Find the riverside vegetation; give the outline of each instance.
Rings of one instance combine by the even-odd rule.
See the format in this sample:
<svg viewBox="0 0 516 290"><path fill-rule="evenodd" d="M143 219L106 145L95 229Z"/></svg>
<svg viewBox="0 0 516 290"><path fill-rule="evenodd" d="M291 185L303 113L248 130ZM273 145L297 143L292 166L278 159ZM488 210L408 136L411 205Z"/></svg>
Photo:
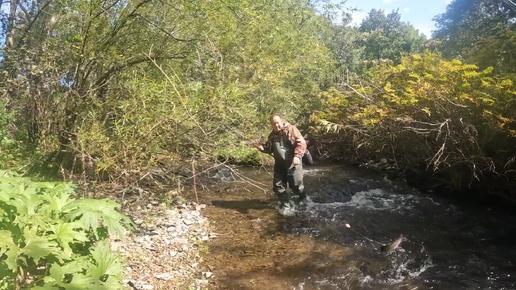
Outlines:
<svg viewBox="0 0 516 290"><path fill-rule="evenodd" d="M45 182L71 182L84 192L97 192L96 196L107 197L109 191L122 201L135 187L143 196L150 192L158 194L168 187L181 188L178 195L185 194L202 170L194 171L198 163L206 169L217 162L257 165L271 162L248 145L250 141L266 138L270 113L279 113L296 123L306 136L316 140L319 158L357 164L381 164L389 173L417 186L464 199L515 200L516 138L516 10L511 1L483 0L453 0L435 20L438 28L429 39L400 18L400 13L372 9L359 26L350 26L352 7L327 1L239 1L121 1L117 0L29 1L0 1L3 39L0 64L0 166L22 177L5 176L1 210L3 243L0 249L5 287L43 286L73 288L69 283L80 281L102 285L120 279L120 262L115 256L107 263L96 262L97 257L110 258L104 240L110 232L120 233L123 225L130 225L125 216L116 214L117 205L107 200L78 197L65 208L71 185ZM107 213L108 221L81 210L82 204ZM26 217L28 212L43 215L44 225ZM84 268L66 266L77 258Z"/></svg>
<svg viewBox="0 0 516 290"><path fill-rule="evenodd" d="M111 251L109 236L124 238L124 227L131 227L131 220L116 210L117 203L109 199L72 199L73 188L72 184L32 181L27 178L15 176L8 172L1 172L0 185L0 253L3 257L0 266L0 289L18 289L29 286L33 289L124 289L119 281L124 272L123 259Z"/></svg>

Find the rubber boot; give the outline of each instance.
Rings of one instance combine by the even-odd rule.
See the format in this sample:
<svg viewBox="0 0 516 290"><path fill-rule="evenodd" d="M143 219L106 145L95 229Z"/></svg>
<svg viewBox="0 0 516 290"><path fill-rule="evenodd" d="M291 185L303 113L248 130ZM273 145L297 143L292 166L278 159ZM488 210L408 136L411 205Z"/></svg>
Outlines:
<svg viewBox="0 0 516 290"><path fill-rule="evenodd" d="M299 209L306 209L308 205L308 203L312 200L310 200L309 196L306 195L306 193L302 192L299 193L299 198L297 202Z"/></svg>
<svg viewBox="0 0 516 290"><path fill-rule="evenodd" d="M306 193L302 192L300 192L299 195L299 204L302 205L306 204L307 200L307 196Z"/></svg>
<svg viewBox="0 0 516 290"><path fill-rule="evenodd" d="M290 208L291 207L291 203L290 201L291 197L289 192L287 191L283 191L285 192L279 193L277 195L280 202L280 209L286 208Z"/></svg>

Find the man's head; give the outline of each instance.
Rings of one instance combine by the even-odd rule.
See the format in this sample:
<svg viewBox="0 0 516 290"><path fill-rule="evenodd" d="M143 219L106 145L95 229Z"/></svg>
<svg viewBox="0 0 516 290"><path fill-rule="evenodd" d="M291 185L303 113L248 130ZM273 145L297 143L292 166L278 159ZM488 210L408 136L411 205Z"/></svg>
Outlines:
<svg viewBox="0 0 516 290"><path fill-rule="evenodd" d="M281 117L277 114L275 114L271 116L270 121L272 129L276 132L280 132L283 127L283 121Z"/></svg>

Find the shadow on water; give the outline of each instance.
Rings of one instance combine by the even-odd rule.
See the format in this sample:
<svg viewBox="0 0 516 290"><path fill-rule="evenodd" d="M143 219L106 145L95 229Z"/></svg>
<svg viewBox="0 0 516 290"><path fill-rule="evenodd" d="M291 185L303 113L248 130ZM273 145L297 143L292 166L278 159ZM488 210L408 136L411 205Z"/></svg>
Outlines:
<svg viewBox="0 0 516 290"><path fill-rule="evenodd" d="M206 213L219 237L208 243L209 254L204 257L204 265L215 277L210 285L212 289L497 289L514 289L516 284L515 254L516 219L505 215L484 213L478 209L460 208L446 201L430 198L410 189L385 180L380 176L333 166L305 167L305 182L313 201L304 209L289 217L280 215L275 208L277 201L275 196L253 188L242 182L214 183L210 190L202 193L202 201L208 205ZM241 169L245 175L265 184L271 183L270 172ZM387 253L380 251L380 246L395 240L401 233L408 239L396 249ZM344 227L348 221L354 231Z"/></svg>
<svg viewBox="0 0 516 290"><path fill-rule="evenodd" d="M240 200L234 201L228 200L215 200L211 201L211 205L221 208L235 210L243 214L247 214L253 210L259 210L270 209L271 203L264 200L256 199L248 199L246 200Z"/></svg>

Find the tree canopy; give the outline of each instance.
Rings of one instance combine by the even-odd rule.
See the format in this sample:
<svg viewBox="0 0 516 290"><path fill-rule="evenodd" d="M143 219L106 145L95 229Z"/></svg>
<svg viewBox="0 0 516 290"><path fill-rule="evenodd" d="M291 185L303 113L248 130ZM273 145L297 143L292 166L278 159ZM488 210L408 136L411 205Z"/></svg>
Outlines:
<svg viewBox="0 0 516 290"><path fill-rule="evenodd" d="M364 34L364 47L365 59L371 61L378 61L384 59L392 61L396 64L400 62L403 55L420 52L425 41L426 37L418 32L413 26L407 23L401 22L401 15L396 11L387 14L382 10L372 9L367 16L361 23L358 30Z"/></svg>
<svg viewBox="0 0 516 290"><path fill-rule="evenodd" d="M478 65L482 68L493 67L497 73L514 73L516 66L516 7L512 7L506 2L498 0L454 0L447 7L446 12L435 17L437 28L433 35L436 41L440 42L440 49L446 58L458 58Z"/></svg>

